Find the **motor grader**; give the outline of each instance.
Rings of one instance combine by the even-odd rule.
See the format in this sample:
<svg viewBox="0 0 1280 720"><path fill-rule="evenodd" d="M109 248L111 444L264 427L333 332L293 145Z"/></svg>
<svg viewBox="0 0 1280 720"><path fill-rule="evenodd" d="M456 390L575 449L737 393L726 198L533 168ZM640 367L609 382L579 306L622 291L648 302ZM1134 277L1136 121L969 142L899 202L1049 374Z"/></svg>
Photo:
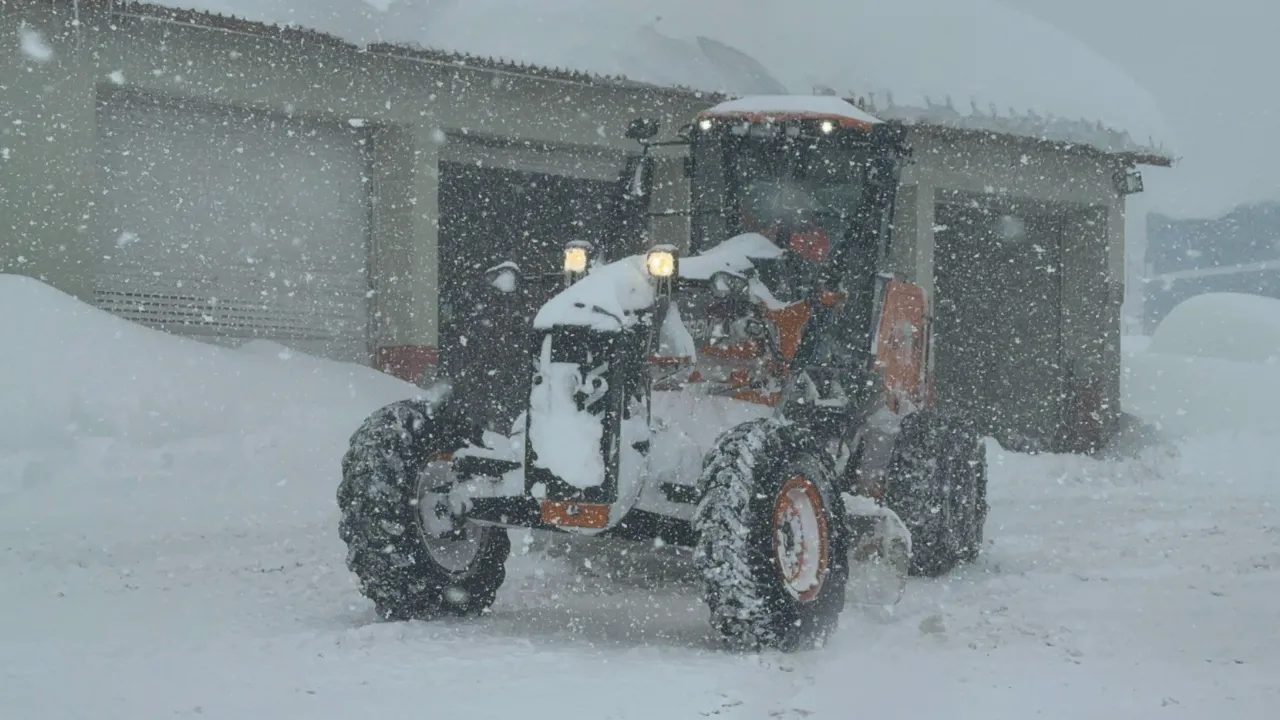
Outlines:
<svg viewBox="0 0 1280 720"><path fill-rule="evenodd" d="M384 619L476 614L494 604L510 550L509 527L691 547L714 632L731 648L811 648L829 636L848 602L897 603L909 574L938 576L980 553L987 507L985 450L972 421L939 413L932 400L929 303L922 289L891 272L893 214L901 167L910 154L903 126L873 118L839 97L738 99L703 111L671 141L656 142L657 123L639 118L626 133L640 145L620 175L608 237L565 244L562 272L535 276L508 262L485 271L493 293L518 293L536 283L563 286L539 309L518 351L529 354L528 404L508 428L482 428L442 378L421 397L391 404L370 416L355 432L342 464L340 535L349 547L347 563ZM654 220L672 213L653 204L656 149L681 153L688 183L687 238L653 237Z"/></svg>

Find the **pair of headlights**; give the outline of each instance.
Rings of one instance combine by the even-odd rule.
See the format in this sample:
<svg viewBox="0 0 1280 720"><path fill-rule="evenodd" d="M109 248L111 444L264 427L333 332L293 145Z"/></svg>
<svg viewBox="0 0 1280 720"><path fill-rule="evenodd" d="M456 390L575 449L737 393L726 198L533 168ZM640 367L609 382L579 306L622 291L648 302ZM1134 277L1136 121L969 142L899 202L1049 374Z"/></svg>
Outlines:
<svg viewBox="0 0 1280 720"><path fill-rule="evenodd" d="M678 252L674 246L660 245L651 249L645 256L645 270L650 277L657 281L669 281L674 279L678 271ZM590 265L592 245L585 241L571 241L565 245L563 259L563 272L567 284L574 282L586 274ZM509 261L488 269L485 273L486 280L502 293L513 293L520 287L524 279L518 265Z"/></svg>
<svg viewBox="0 0 1280 720"><path fill-rule="evenodd" d="M671 245L660 245L653 248L645 255L645 269L651 277L662 279L672 278L676 274L677 250ZM572 241L565 246L563 268L565 275L578 276L585 274L588 268L592 245L585 241Z"/></svg>

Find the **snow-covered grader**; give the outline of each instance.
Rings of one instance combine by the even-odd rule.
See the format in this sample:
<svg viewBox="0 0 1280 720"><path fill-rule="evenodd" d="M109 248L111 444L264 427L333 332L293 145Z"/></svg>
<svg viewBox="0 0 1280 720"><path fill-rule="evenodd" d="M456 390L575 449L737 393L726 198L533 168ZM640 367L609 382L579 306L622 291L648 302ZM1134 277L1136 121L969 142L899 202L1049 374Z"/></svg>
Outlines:
<svg viewBox="0 0 1280 720"><path fill-rule="evenodd" d="M938 413L932 399L929 305L921 288L890 272L893 212L901 165L909 155L902 126L873 118L839 98L746 98L706 110L672 142L656 143L657 123L637 119L627 134L641 145L620 178L611 236L598 243L572 242L564 247L563 272L532 277L510 262L486 271L493 293L517 293L532 283L563 283L527 329L530 383L526 410L501 432L479 427L441 379L420 397L395 403L371 415L352 436L337 494L349 565L381 616L390 620L479 613L495 601L510 550L508 527L674 544L692 548L714 631L731 647L794 650L819 644L832 632L846 603L897 603L909 574L938 576L980 553L986 510L986 467L983 441L967 419ZM691 191L689 237L652 245L654 151L658 146L684 154Z"/></svg>

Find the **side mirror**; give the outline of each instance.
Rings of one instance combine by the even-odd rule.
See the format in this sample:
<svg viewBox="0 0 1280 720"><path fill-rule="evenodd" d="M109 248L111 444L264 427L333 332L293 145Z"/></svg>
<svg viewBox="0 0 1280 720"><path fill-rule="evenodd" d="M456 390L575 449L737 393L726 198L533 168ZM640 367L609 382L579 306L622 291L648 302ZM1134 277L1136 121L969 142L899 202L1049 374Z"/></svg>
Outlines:
<svg viewBox="0 0 1280 720"><path fill-rule="evenodd" d="M512 293L519 289L523 280L521 276L519 266L513 262L507 261L485 271L485 277L488 283L500 292L506 294Z"/></svg>
<svg viewBox="0 0 1280 720"><path fill-rule="evenodd" d="M626 138L642 142L651 139L659 133L660 124L658 120L651 118L635 118L629 124L626 133Z"/></svg>

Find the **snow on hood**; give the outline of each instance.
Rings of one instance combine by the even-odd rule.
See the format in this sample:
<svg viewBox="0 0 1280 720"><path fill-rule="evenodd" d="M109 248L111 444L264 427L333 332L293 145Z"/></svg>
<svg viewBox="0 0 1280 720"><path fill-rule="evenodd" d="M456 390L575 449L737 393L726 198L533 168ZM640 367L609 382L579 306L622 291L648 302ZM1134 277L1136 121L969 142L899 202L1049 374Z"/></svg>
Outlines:
<svg viewBox="0 0 1280 720"><path fill-rule="evenodd" d="M549 300L534 317L535 329L549 329L557 325L585 326L603 332L619 331L637 323L636 311L643 310L653 305L654 291L645 270L643 256L630 256L614 262L592 268L587 275Z"/></svg>
<svg viewBox="0 0 1280 720"><path fill-rule="evenodd" d="M771 0L648 0L642 3L614 0L158 0L165 5L229 14L255 21L307 27L337 35L357 44L403 43L545 66L627 77L637 81L739 95L809 94L821 86L840 94L871 97L877 117L946 124L1085 143L1110 151L1152 150L1157 143L1172 147L1174 139L1152 95L1122 70L1077 39L997 0L796 0L787 4Z"/></svg>
<svg viewBox="0 0 1280 720"><path fill-rule="evenodd" d="M784 252L763 235L756 233L745 233L729 239L696 256L680 259L679 275L683 278L698 280L709 280L714 273L724 271L738 276L752 267L752 259L776 259Z"/></svg>
<svg viewBox="0 0 1280 720"><path fill-rule="evenodd" d="M618 331L631 326L639 320L636 313L652 306L655 300L653 287L645 269L643 255L636 255L590 269L587 275L549 300L534 317L534 328L544 330L559 325L586 326L602 332ZM761 234L747 233L729 239L698 255L680 259L679 273L681 278L707 281L714 273L722 271L739 275L752 267L752 259L770 259L779 257L784 252Z"/></svg>

